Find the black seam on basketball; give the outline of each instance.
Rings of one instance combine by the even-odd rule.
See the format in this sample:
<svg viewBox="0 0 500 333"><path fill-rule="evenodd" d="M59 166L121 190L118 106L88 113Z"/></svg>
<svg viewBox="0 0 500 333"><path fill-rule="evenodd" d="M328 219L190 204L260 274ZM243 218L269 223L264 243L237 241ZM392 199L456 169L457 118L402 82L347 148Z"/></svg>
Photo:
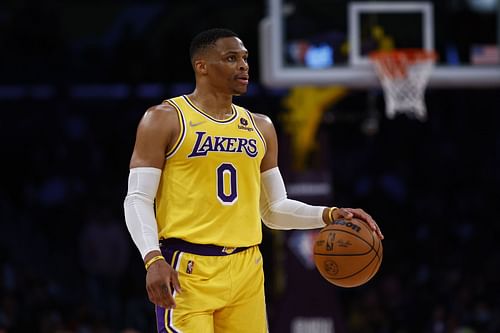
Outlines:
<svg viewBox="0 0 500 333"><path fill-rule="evenodd" d="M369 252L361 253L357 253L339 254L328 254L318 253L314 252L314 255L323 256L340 257L357 256L363 256L371 253L372 252L376 255L375 252L372 251L367 251Z"/></svg>
<svg viewBox="0 0 500 333"><path fill-rule="evenodd" d="M379 258L379 260L382 260L382 252L379 252L381 245L381 243L378 244L380 244L377 251L374 247L370 247L370 250L366 252L360 253L340 254L331 254L321 253L313 251L314 256L315 255L324 256L362 256L368 254L372 252L376 255L375 256Z"/></svg>
<svg viewBox="0 0 500 333"><path fill-rule="evenodd" d="M382 252L378 253L380 252L377 250L372 246L370 246L370 248L367 252L355 253L321 253L314 251L313 252L314 255L328 257L350 257L363 256L373 252L377 258L381 261L382 261ZM382 244L383 243L380 243L379 247L379 251Z"/></svg>
<svg viewBox="0 0 500 333"><path fill-rule="evenodd" d="M325 230L327 231L341 232L349 234L354 236L360 239L370 247L373 248L373 244L371 244L362 237L352 232L344 230L340 230L336 229L332 230L333 229L331 229ZM321 233L324 232L324 231L319 232Z"/></svg>
<svg viewBox="0 0 500 333"><path fill-rule="evenodd" d="M382 243L380 239L378 241L378 245L379 245L377 249L376 250L374 246L373 246L375 242L375 235L372 231L371 238L372 236L372 245L370 246L373 251L375 252L377 256L379 256L379 252L382 246Z"/></svg>
<svg viewBox="0 0 500 333"><path fill-rule="evenodd" d="M376 248L373 248L375 255L378 259L378 260L377 264L373 267L372 271L367 279L367 281L368 281L374 277L374 276L378 271L380 267L382 261L382 257L381 255L382 253L383 252L379 250L381 249L382 245L382 241L380 240L378 240L378 245L379 245L377 250L374 249ZM380 251L380 255L379 256L379 251ZM373 238L373 235L372 236ZM374 240L375 242L375 239Z"/></svg>
<svg viewBox="0 0 500 333"><path fill-rule="evenodd" d="M372 271L369 276L367 280L367 281L371 279L378 271L382 260L378 255L377 253L376 256L377 258L378 256L378 261L376 265L373 267ZM381 245L381 242L380 243Z"/></svg>
<svg viewBox="0 0 500 333"><path fill-rule="evenodd" d="M375 249L374 244L375 246L375 234L373 231L371 234L372 239L372 243L371 246L372 250L376 253L377 257L379 256L379 252L381 245L381 240L378 240L378 249Z"/></svg>
<svg viewBox="0 0 500 333"><path fill-rule="evenodd" d="M341 280L349 278L354 276L366 269L374 260L377 256L373 256L373 258L363 267L359 270L355 272L354 272L349 275L339 278L329 277L329 279L334 280ZM365 280L368 281L369 279Z"/></svg>
<svg viewBox="0 0 500 333"><path fill-rule="evenodd" d="M377 249L376 250L373 246L372 248L375 252L378 255L376 256L380 256L380 261L382 258L381 256L383 251L381 250L382 246L382 242L379 238L378 242L378 246L379 245Z"/></svg>
<svg viewBox="0 0 500 333"><path fill-rule="evenodd" d="M369 278L370 279L372 279L378 271L380 267L381 263L381 262L380 258L378 262L374 267L373 270Z"/></svg>

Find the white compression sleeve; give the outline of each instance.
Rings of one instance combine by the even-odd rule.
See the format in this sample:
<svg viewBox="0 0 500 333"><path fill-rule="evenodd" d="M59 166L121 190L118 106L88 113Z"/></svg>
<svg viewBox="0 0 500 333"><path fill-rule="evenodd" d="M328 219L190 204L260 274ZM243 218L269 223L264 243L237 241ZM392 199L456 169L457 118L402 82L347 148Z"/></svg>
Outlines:
<svg viewBox="0 0 500 333"><path fill-rule="evenodd" d="M327 207L313 206L294 200L288 199L284 182L277 166L262 173L261 179L260 211L263 222L270 228L286 230L293 229L306 229L321 228L325 226L322 217L323 210Z"/></svg>
<svg viewBox="0 0 500 333"><path fill-rule="evenodd" d="M151 250L159 250L158 230L154 210L154 201L160 180L161 170L156 168L148 167L131 168L129 175L127 196L124 201L124 205L125 219L128 230L135 244L139 250L143 259Z"/></svg>

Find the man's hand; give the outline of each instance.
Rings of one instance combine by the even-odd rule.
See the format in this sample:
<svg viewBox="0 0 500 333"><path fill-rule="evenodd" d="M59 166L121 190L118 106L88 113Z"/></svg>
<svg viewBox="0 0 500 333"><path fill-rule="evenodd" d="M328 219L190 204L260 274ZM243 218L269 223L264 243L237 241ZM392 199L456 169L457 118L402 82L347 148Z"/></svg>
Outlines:
<svg viewBox="0 0 500 333"><path fill-rule="evenodd" d="M171 309L176 307L176 304L172 294L172 286L176 292L182 292L178 278L178 273L164 260L158 260L150 265L146 277L146 287L150 301L155 304L166 309ZM162 255L157 251L151 251L144 259L145 262L157 255Z"/></svg>
<svg viewBox="0 0 500 333"><path fill-rule="evenodd" d="M381 239L385 239L380 229L374 219L367 213L363 209L359 208L337 208L332 211L332 216L334 220L341 219L351 220L354 217L362 220L366 222L370 227L377 235Z"/></svg>

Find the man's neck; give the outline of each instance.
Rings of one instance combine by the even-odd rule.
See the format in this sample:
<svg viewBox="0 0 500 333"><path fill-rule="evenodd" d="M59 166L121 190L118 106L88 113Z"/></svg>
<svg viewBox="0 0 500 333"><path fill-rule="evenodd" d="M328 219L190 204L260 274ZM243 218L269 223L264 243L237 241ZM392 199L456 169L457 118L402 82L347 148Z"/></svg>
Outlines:
<svg viewBox="0 0 500 333"><path fill-rule="evenodd" d="M200 109L216 119L222 120L226 119L232 115L232 95L217 93L204 92L199 90L200 89L195 89L192 93L188 95L189 99Z"/></svg>

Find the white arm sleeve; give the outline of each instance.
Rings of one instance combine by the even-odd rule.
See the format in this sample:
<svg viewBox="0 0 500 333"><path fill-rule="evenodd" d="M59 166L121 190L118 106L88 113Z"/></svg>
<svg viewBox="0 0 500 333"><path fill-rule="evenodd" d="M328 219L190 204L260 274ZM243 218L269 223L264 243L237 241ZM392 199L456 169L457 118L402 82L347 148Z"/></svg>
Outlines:
<svg viewBox="0 0 500 333"><path fill-rule="evenodd" d="M295 229L306 229L321 228L325 226L322 217L323 210L327 207L313 206L294 200L288 199L284 182L277 166L276 167L261 173L261 184L260 209L261 217L265 225L272 229L280 229L284 230Z"/></svg>
<svg viewBox="0 0 500 333"><path fill-rule="evenodd" d="M124 204L125 221L129 232L135 244L139 250L143 259L150 251L159 250L158 230L154 210L154 201L160 180L161 170L157 168L149 167L139 167L130 169L128 184L128 189Z"/></svg>

